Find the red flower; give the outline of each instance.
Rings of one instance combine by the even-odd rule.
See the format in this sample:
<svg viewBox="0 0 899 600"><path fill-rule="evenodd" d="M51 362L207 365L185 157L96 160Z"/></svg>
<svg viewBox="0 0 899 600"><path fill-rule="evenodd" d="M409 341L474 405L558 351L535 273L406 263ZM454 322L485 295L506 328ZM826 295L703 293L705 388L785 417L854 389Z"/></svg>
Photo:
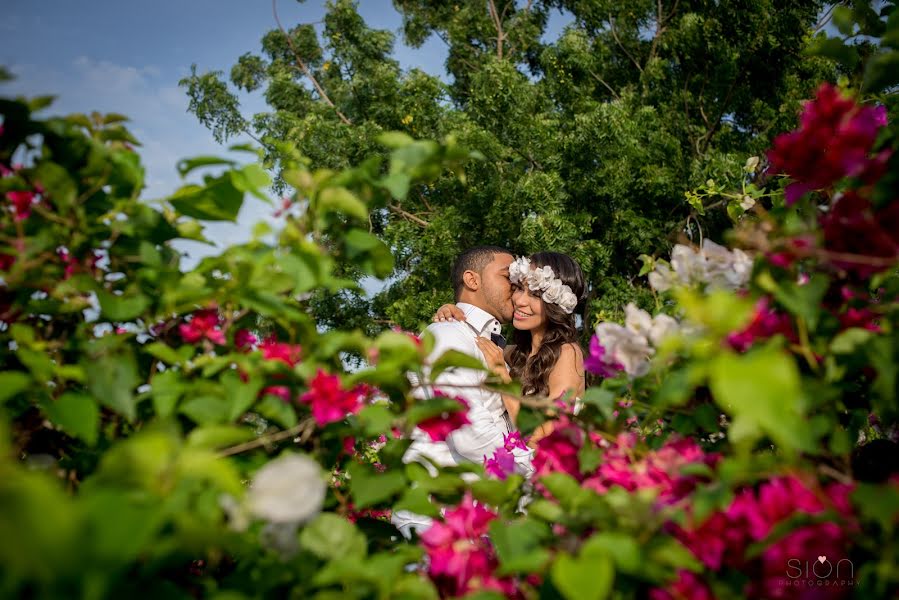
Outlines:
<svg viewBox="0 0 899 600"><path fill-rule="evenodd" d="M837 181L847 176L856 176L862 174L872 161L869 155L880 128L886 124L885 107L866 107L843 95L832 85L825 83L819 87L815 99L805 104L799 129L777 136L768 155L770 172L787 174L793 181L785 190L787 204L792 204L808 191L829 187Z"/></svg>
<svg viewBox="0 0 899 600"><path fill-rule="evenodd" d="M12 208L15 220L20 221L27 219L31 213L31 207L34 201L35 195L32 191L8 191L7 196L12 203Z"/></svg>
<svg viewBox="0 0 899 600"><path fill-rule="evenodd" d="M252 349L258 342L258 338L247 329L240 329L235 333L234 342L235 346L239 349L244 350Z"/></svg>
<svg viewBox="0 0 899 600"><path fill-rule="evenodd" d="M820 220L824 236L824 246L827 251L838 254L829 261L838 268L849 271L863 278L891 267L899 257L899 202L892 202L881 209L875 209L868 199L852 191L848 191L838 198L831 208ZM874 265L864 259L870 257L881 260ZM860 258L838 255L856 255Z"/></svg>
<svg viewBox="0 0 899 600"><path fill-rule="evenodd" d="M757 340L764 340L779 334L783 335L790 340L795 340L796 338L789 316L769 308L769 299L763 296L756 303L752 320L744 329L729 334L726 341L731 347L739 352L747 351Z"/></svg>
<svg viewBox="0 0 899 600"><path fill-rule="evenodd" d="M294 345L278 342L274 336L269 336L259 347L265 359L282 362L290 367L294 366L300 361L302 349L300 345Z"/></svg>
<svg viewBox="0 0 899 600"><path fill-rule="evenodd" d="M362 408L363 393L358 387L351 390L343 390L338 376L329 374L319 369L309 385L309 390L301 396L300 401L311 406L312 415L318 425L323 426L329 423L342 420L349 414L354 414Z"/></svg>
<svg viewBox="0 0 899 600"><path fill-rule="evenodd" d="M226 342L223 331L220 329L221 319L217 309L205 309L194 312L191 320L187 323L179 325L179 332L186 343L196 343L204 338L208 339L214 343L223 346Z"/></svg>
<svg viewBox="0 0 899 600"><path fill-rule="evenodd" d="M677 579L664 589L656 588L650 590L649 596L650 600L714 600L714 596L708 586L699 576L685 569L679 570Z"/></svg>
<svg viewBox="0 0 899 600"><path fill-rule="evenodd" d="M453 412L447 411L418 423L417 427L429 435L432 441L445 441L449 434L470 422L467 416L467 412L469 407L466 401L461 398L457 397L455 399L462 408ZM434 395L440 397L446 397L446 395L438 391Z"/></svg>
<svg viewBox="0 0 899 600"><path fill-rule="evenodd" d="M0 271L9 271L12 267L16 260L16 257L8 254L0 253Z"/></svg>
<svg viewBox="0 0 899 600"><path fill-rule="evenodd" d="M447 511L442 522L435 522L420 538L429 559L428 574L444 596L461 596L477 590L494 590L511 597L517 593L514 584L510 579L500 579L493 574L498 564L491 544L488 538L489 524L497 518L497 514L474 502L470 495L466 495L458 507Z"/></svg>

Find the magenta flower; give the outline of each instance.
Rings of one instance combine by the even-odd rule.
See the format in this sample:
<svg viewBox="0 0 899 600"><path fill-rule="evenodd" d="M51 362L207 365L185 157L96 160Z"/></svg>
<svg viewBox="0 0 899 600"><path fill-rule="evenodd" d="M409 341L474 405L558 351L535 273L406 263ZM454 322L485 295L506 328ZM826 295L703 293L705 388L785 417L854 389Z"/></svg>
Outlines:
<svg viewBox="0 0 899 600"><path fill-rule="evenodd" d="M235 334L234 343L237 348L243 350L248 350L253 348L258 342L258 338L247 329L240 329Z"/></svg>
<svg viewBox="0 0 899 600"><path fill-rule="evenodd" d="M869 165L872 160L869 156L880 128L886 124L885 107L868 107L859 105L852 99L844 96L832 85L825 83L819 87L815 99L806 103L801 116L801 124L797 130L778 136L768 154L770 164L769 173L786 173L793 181L785 190L787 204L792 204L808 191L829 187L843 177L860 175Z"/></svg>
<svg viewBox="0 0 899 600"><path fill-rule="evenodd" d="M187 323L179 325L179 331L184 341L191 344L196 343L205 338L220 346L226 343L223 331L220 329L221 319L217 309L205 309L194 312L190 321Z"/></svg>
<svg viewBox="0 0 899 600"><path fill-rule="evenodd" d="M294 345L278 342L274 336L270 336L260 344L259 348L266 360L279 361L290 367L295 366L300 360L302 348L299 344Z"/></svg>
<svg viewBox="0 0 899 600"><path fill-rule="evenodd" d="M770 302L767 297L762 297L756 303L752 319L748 325L742 330L730 333L727 337L727 343L735 350L739 352L746 352L757 340L764 340L779 334L783 335L791 341L795 341L796 337L792 324L788 315L780 313L769 307Z"/></svg>
<svg viewBox="0 0 899 600"><path fill-rule="evenodd" d="M588 356L584 359L584 366L586 370L599 376L605 378L615 377L620 371L625 370L623 366L612 358L601 344L597 335L591 337Z"/></svg>
<svg viewBox="0 0 899 600"><path fill-rule="evenodd" d="M497 566L494 550L487 537L490 523L497 518L497 514L474 502L470 495L466 494L459 506L447 511L442 522L435 522L420 538L429 559L428 574L440 591L442 596L461 596L477 590L494 590L509 596L515 596L515 586L511 580L498 578L493 573Z"/></svg>
<svg viewBox="0 0 899 600"><path fill-rule="evenodd" d="M35 198L34 192L30 191L10 191L6 194L12 205L12 210L16 221L22 221L28 218L31 214L31 208Z"/></svg>
<svg viewBox="0 0 899 600"><path fill-rule="evenodd" d="M677 574L677 579L667 586L665 589L657 588L650 590L649 595L650 600L714 600L714 596L706 583L697 575L685 569L680 569Z"/></svg>
<svg viewBox="0 0 899 600"><path fill-rule="evenodd" d="M456 397L455 399L461 407L459 410L451 411L446 411L417 423L417 427L429 435L432 441L439 442L445 441L448 436L454 431L470 423L467 414L469 407L466 401L462 398ZM434 396L441 397L447 397L442 392L437 391Z"/></svg>
<svg viewBox="0 0 899 600"><path fill-rule="evenodd" d="M300 402L310 405L313 417L319 426L342 420L349 414L354 414L362 408L363 393L357 388L350 390L343 389L339 377L325 372L320 368L309 384L309 390L301 396Z"/></svg>
<svg viewBox="0 0 899 600"><path fill-rule="evenodd" d="M485 471L489 474L499 479L504 480L514 473L516 464L514 455L508 450L502 447L495 450L492 458L484 457L484 461Z"/></svg>

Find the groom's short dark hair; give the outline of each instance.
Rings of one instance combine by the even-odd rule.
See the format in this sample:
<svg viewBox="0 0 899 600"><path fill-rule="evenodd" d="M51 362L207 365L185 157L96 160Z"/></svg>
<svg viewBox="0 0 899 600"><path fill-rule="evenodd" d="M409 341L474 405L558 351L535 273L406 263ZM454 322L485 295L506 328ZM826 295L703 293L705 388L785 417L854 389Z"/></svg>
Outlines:
<svg viewBox="0 0 899 600"><path fill-rule="evenodd" d="M509 250L501 247L488 245L471 247L458 256L453 266L451 275L455 298L457 302L464 287L463 274L469 270L481 273L487 265L491 262L496 254L512 254Z"/></svg>

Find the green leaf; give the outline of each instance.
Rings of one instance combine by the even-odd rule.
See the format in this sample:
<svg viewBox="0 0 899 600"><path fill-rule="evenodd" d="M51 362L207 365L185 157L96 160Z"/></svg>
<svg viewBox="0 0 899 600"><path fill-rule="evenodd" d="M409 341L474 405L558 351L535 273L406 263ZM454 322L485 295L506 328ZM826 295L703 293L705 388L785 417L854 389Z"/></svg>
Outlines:
<svg viewBox="0 0 899 600"><path fill-rule="evenodd" d="M77 194L77 185L65 168L53 162L43 161L35 167L34 179L44 187L46 194L56 207L63 210L68 209L75 201Z"/></svg>
<svg viewBox="0 0 899 600"><path fill-rule="evenodd" d="M406 488L407 482L406 478L402 472L397 470L389 470L383 473L378 473L367 467L354 462L348 468L350 479L349 485L357 508L365 508L387 500Z"/></svg>
<svg viewBox="0 0 899 600"><path fill-rule="evenodd" d="M202 395L196 397L190 398L181 405L179 412L187 416L192 420L200 425L223 423L227 421L229 406L228 402L223 398L219 396Z"/></svg>
<svg viewBox="0 0 899 600"><path fill-rule="evenodd" d="M122 415L129 421L133 421L136 416L136 401L133 392L139 381L136 362L133 356L129 351L118 354L104 355L92 360L88 359L83 365L87 376L87 384L91 394L103 404Z"/></svg>
<svg viewBox="0 0 899 600"><path fill-rule="evenodd" d="M357 418L365 436L374 436L389 431L395 417L387 405L379 403L365 407L357 414Z"/></svg>
<svg viewBox="0 0 899 600"><path fill-rule="evenodd" d="M178 400L185 390L187 386L182 380L179 372L171 370L167 370L156 374L152 379L151 390L151 394L155 411L158 416L163 418L167 417L173 413Z"/></svg>
<svg viewBox="0 0 899 600"><path fill-rule="evenodd" d="M184 177L195 169L211 166L232 166L236 165L236 161L214 156L200 156L178 161L176 167L180 176Z"/></svg>
<svg viewBox="0 0 899 600"><path fill-rule="evenodd" d="M251 378L248 382L242 382L236 372L230 371L222 376L221 381L229 397L230 405L228 415L228 421L234 421L246 412L256 401L263 386L263 381L255 377Z"/></svg>
<svg viewBox="0 0 899 600"><path fill-rule="evenodd" d="M712 365L710 385L717 404L734 418L728 434L733 442L747 448L767 434L785 452L812 451L814 446L805 418L805 402L795 361L790 355L771 347L767 347L739 356L729 353L721 353Z"/></svg>
<svg viewBox="0 0 899 600"><path fill-rule="evenodd" d="M431 381L436 380L445 370L458 368L473 369L480 371L487 371L483 362L477 358L456 350L448 350L441 355L433 364L429 376Z"/></svg>
<svg viewBox="0 0 899 600"><path fill-rule="evenodd" d="M253 163L246 166L239 170L234 170L230 171L232 182L236 189L242 192L249 193L270 205L272 200L265 194L261 188L267 188L271 183L270 178L263 168L257 164Z"/></svg>
<svg viewBox="0 0 899 600"><path fill-rule="evenodd" d="M581 553L591 554L595 549L603 549L607 555L612 557L618 570L631 575L639 575L643 565L643 558L641 554L640 543L632 536L625 533L611 531L594 534L585 544Z"/></svg>
<svg viewBox="0 0 899 600"><path fill-rule="evenodd" d="M67 392L55 400L49 401L43 405L46 413L51 421L60 427L67 433L82 440L90 446L94 446L97 441L100 418L99 409L95 399L86 394L74 392Z"/></svg>
<svg viewBox="0 0 899 600"><path fill-rule="evenodd" d="M329 512L324 512L303 528L299 538L300 546L323 560L343 560L366 557L366 537L357 527L345 518Z"/></svg>
<svg viewBox="0 0 899 600"><path fill-rule="evenodd" d="M894 51L876 55L868 61L864 77L863 90L867 93L878 93L893 87L899 84L899 52Z"/></svg>
<svg viewBox="0 0 899 600"><path fill-rule="evenodd" d="M377 141L388 148L395 149L410 145L414 142L413 138L407 134L395 131L389 131L381 134L377 137Z"/></svg>
<svg viewBox="0 0 899 600"><path fill-rule="evenodd" d="M210 180L205 186L191 185L183 186L170 197L169 201L178 212L185 216L208 221L235 221L242 205L244 194L233 185L230 177L224 176Z"/></svg>
<svg viewBox="0 0 899 600"><path fill-rule="evenodd" d="M807 323L810 330L815 330L821 311L821 302L826 292L830 282L828 277L821 275L812 275L808 282L801 284L794 282L785 282L780 285L775 285L769 289L777 301L793 314L804 319Z"/></svg>
<svg viewBox="0 0 899 600"><path fill-rule="evenodd" d="M213 424L195 428L188 436L186 442L189 447L213 450L245 442L256 438L254 431L246 427L228 424L224 425Z"/></svg>
<svg viewBox="0 0 899 600"><path fill-rule="evenodd" d="M28 374L16 371L5 371L0 374L0 404L5 401L26 390L30 386L31 378Z"/></svg>
<svg viewBox="0 0 899 600"><path fill-rule="evenodd" d="M130 321L141 315L149 306L151 302L148 297L139 292L134 295L115 295L103 290L97 290L96 294L99 301L102 315L111 321L121 322L126 321Z"/></svg>
<svg viewBox="0 0 899 600"><path fill-rule="evenodd" d="M857 50L854 46L845 44L840 38L830 37L820 37L813 41L809 46L805 53L814 56L821 56L827 58L833 59L849 69L853 69L858 62L859 58L859 54Z"/></svg>
<svg viewBox="0 0 899 600"><path fill-rule="evenodd" d="M382 178L381 183L390 193L394 199L399 200L405 199L409 191L411 183L411 179L406 173L394 173Z"/></svg>
<svg viewBox="0 0 899 600"><path fill-rule="evenodd" d="M266 395L258 403L254 409L267 419L271 420L285 428L290 428L295 426L298 420L296 412L292 405L285 402L280 398L272 395Z"/></svg>
<svg viewBox="0 0 899 600"><path fill-rule="evenodd" d="M831 351L836 354L851 354L873 337L874 333L869 330L861 328L849 328L836 335L831 342L830 347Z"/></svg>
<svg viewBox="0 0 899 600"><path fill-rule="evenodd" d="M346 234L345 239L347 258L354 262L363 272L382 279L387 277L392 273L394 266L394 258L388 247L376 236L360 229L352 229Z"/></svg>
<svg viewBox="0 0 899 600"><path fill-rule="evenodd" d="M365 204L351 192L347 189L343 187L329 187L324 189L319 193L318 202L319 209L324 212L337 212L364 221L368 220L368 209Z"/></svg>
<svg viewBox="0 0 899 600"><path fill-rule="evenodd" d="M394 505L392 510L407 510L414 513L434 518L438 518L440 514L438 507L431 501L427 490L421 487L410 487Z"/></svg>
<svg viewBox="0 0 899 600"><path fill-rule="evenodd" d="M560 552L551 568L552 582L567 600L601 600L610 596L614 579L614 564L609 554L600 549L590 549L590 552L582 552L578 558Z"/></svg>
<svg viewBox="0 0 899 600"><path fill-rule="evenodd" d="M406 413L406 420L408 424L414 425L431 418L446 413L458 412L465 409L455 398L439 396L433 398L416 402Z"/></svg>
<svg viewBox="0 0 899 600"><path fill-rule="evenodd" d="M540 481L555 498L564 506L570 506L576 497L580 495L582 490L579 483L567 473L556 472L545 475L540 478Z"/></svg>
<svg viewBox="0 0 899 600"><path fill-rule="evenodd" d="M525 518L509 523L497 520L490 524L490 538L495 548L500 561L501 574L538 572L550 559L550 553L540 545L553 538L549 524Z"/></svg>

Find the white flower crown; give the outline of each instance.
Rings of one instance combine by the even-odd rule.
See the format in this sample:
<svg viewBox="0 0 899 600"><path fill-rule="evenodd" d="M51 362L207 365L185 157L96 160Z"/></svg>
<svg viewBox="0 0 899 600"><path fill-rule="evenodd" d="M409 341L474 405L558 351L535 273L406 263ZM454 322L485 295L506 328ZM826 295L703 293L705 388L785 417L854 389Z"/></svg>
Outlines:
<svg viewBox="0 0 899 600"><path fill-rule="evenodd" d="M528 257L518 257L509 266L510 281L517 284L526 281L529 289L533 291L542 291L541 297L545 302L558 305L566 314L571 314L577 305L578 299L569 286L556 277L552 268L547 266L531 269Z"/></svg>

